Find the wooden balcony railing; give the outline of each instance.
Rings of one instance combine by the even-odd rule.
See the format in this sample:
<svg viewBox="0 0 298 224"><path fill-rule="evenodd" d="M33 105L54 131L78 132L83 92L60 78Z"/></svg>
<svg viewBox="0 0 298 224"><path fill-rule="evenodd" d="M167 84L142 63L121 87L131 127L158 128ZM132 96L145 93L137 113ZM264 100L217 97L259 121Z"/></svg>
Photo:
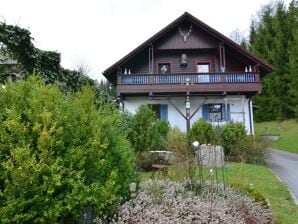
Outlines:
<svg viewBox="0 0 298 224"><path fill-rule="evenodd" d="M188 91L199 93L220 93L225 92L244 93L253 94L261 92L260 74L255 72L227 72L225 73L200 73L158 74L128 74L118 75L117 82L117 91L119 94L148 93L178 93Z"/></svg>
<svg viewBox="0 0 298 224"><path fill-rule="evenodd" d="M239 72L233 72L231 73L198 73L162 74L127 74L118 76L118 85L158 85L169 84L173 85L177 84L181 84L189 82L189 84L212 83L259 83L259 73L249 72L237 73Z"/></svg>

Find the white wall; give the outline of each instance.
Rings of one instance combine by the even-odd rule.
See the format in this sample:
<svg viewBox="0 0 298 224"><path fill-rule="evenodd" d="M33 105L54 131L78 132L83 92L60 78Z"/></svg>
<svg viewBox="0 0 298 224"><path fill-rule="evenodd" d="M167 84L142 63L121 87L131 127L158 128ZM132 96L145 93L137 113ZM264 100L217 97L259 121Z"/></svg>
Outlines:
<svg viewBox="0 0 298 224"><path fill-rule="evenodd" d="M144 104L168 104L168 121L172 127L177 127L181 130L185 132L186 130L186 121L178 111L166 100L151 100L147 97L126 97L124 104L124 109L134 114L139 107ZM231 120L238 122L244 123L248 134L253 133L253 122L252 125L252 130L250 130L249 109L249 99L245 98L242 102L242 96L232 97L234 96L227 96L227 103L230 104L230 112ZM191 109L191 115L199 106L201 107L197 112L191 119L191 125L197 120L202 117L202 105L209 103L224 103L224 100L222 98L212 99L208 99L196 97L190 97ZM171 100L176 107L185 115L185 98L171 98ZM215 126L217 124L221 125L226 123L224 122L216 122ZM244 109L244 119L243 116L243 107ZM252 119L252 112L251 117ZM251 101L250 104L251 107Z"/></svg>

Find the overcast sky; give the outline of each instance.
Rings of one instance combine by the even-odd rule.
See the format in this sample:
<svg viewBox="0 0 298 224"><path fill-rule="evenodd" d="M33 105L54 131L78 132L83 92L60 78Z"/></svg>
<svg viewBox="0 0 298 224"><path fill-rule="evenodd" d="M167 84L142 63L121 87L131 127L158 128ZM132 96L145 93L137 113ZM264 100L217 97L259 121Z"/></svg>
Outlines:
<svg viewBox="0 0 298 224"><path fill-rule="evenodd" d="M17 25L30 30L34 39L34 44L40 49L60 52L62 57L62 66L66 68L73 69L80 65L84 65L90 68L89 74L91 78L100 79L103 71L143 42L181 15L186 11L225 35L229 36L231 32L237 28L242 31L247 31L252 17L260 10L261 6L267 4L271 0L149 0L0 0L0 21L5 21L10 24ZM287 4L290 0L284 0Z"/></svg>

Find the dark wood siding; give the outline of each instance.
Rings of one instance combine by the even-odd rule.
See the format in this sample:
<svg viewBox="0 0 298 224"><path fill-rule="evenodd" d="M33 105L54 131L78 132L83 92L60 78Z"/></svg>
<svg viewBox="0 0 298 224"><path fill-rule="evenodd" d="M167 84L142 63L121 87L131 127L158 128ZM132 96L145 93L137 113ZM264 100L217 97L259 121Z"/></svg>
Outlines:
<svg viewBox="0 0 298 224"><path fill-rule="evenodd" d="M226 55L226 72L243 72L245 70L245 66L247 66L248 68L249 65L236 59L234 56L227 54Z"/></svg>
<svg viewBox="0 0 298 224"><path fill-rule="evenodd" d="M214 38L209 35L208 35L202 30L196 27L197 28L192 28L192 30L190 34L187 38L186 42L184 42L183 37L179 32L178 28L174 29L157 42L155 43L154 44L156 49L204 49L217 48L218 44L218 41ZM189 30L190 26L183 26L185 27L180 29L185 35Z"/></svg>
<svg viewBox="0 0 298 224"><path fill-rule="evenodd" d="M216 56L215 58L215 53L207 52L201 52L199 50L195 51L172 51L174 52L170 53L167 51L160 51L155 54L154 68L154 72L157 73L157 68L159 63L171 63L171 72L174 73L190 73L197 72L197 64L200 63L209 63L210 65L210 72L217 72L218 70L219 69L215 67ZM181 54L186 52L187 56L187 66L182 68L180 64L181 60Z"/></svg>
<svg viewBox="0 0 298 224"><path fill-rule="evenodd" d="M203 49L201 50L155 50L154 55L154 73L158 73L158 63L171 63L171 73L183 73L187 72L192 73L197 72L197 67L195 66L199 63L210 63L210 72L219 72L218 61L216 54L216 49L210 50ZM124 68L130 69L132 74L141 74L148 73L149 70L148 65L148 55L142 54L135 58L133 62L127 63L122 69L124 73ZM181 58L181 54L187 54L187 67L181 67L180 63Z"/></svg>
<svg viewBox="0 0 298 224"><path fill-rule="evenodd" d="M142 53L142 54L137 55L134 59L134 60L127 63L122 67L122 72L124 73L125 68L127 69L127 73L129 68L132 74L144 74L149 72L148 63L148 50L143 52Z"/></svg>
<svg viewBox="0 0 298 224"><path fill-rule="evenodd" d="M219 57L217 53L218 49L207 49L193 50L189 49L183 50L154 50L154 69L153 73L158 73L158 63L171 63L171 73L192 73L197 72L197 67L195 66L199 63L210 63L210 72L219 72ZM133 61L125 64L122 68L122 72L124 73L125 68L130 69L132 74L145 74L149 72L148 63L148 51L135 57ZM254 66L254 64L248 61L242 61L241 58L236 58L236 56L232 54L226 53L226 72L240 72L244 71L245 67ZM180 63L181 58L181 54L187 54L187 67L181 67Z"/></svg>

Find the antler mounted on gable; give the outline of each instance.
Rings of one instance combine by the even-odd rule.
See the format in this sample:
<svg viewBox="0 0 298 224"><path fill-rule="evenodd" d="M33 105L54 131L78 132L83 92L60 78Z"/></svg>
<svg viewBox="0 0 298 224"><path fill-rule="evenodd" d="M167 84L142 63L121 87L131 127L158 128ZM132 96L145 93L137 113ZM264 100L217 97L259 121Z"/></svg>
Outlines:
<svg viewBox="0 0 298 224"><path fill-rule="evenodd" d="M178 27L179 32L183 37L184 42L186 42L187 38L190 34L192 31L192 25L191 23L189 30L186 34L182 32L181 27Z"/></svg>

